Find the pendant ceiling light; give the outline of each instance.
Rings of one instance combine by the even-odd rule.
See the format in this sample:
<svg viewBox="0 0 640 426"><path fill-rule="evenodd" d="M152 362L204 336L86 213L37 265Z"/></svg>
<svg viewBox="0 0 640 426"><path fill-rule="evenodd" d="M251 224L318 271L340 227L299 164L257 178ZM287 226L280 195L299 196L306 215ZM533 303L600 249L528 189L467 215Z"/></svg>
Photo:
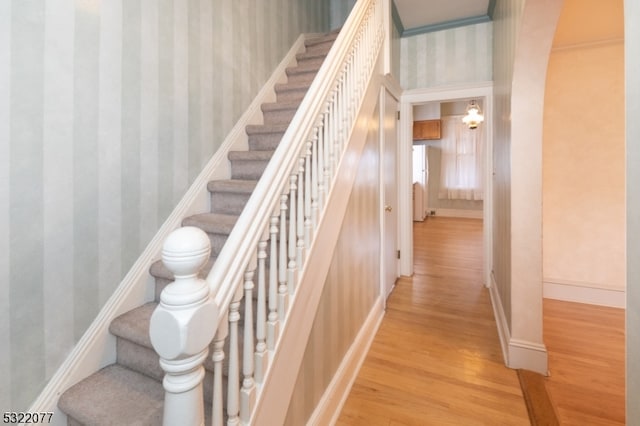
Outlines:
<svg viewBox="0 0 640 426"><path fill-rule="evenodd" d="M484 116L483 116L479 106L475 100L471 100L466 109L466 114L462 120L470 129L476 129L480 123L484 121Z"/></svg>

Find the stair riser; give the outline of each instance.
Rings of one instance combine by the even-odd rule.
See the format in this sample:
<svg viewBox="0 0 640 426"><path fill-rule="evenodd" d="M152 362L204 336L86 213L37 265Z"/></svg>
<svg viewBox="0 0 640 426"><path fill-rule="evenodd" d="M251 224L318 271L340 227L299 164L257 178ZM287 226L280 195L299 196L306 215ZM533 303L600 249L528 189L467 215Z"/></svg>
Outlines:
<svg viewBox="0 0 640 426"><path fill-rule="evenodd" d="M264 124L270 125L273 124L286 124L290 123L297 110L293 109L291 110L285 110L269 111L263 112ZM271 149L275 149L275 145L274 147Z"/></svg>
<svg viewBox="0 0 640 426"><path fill-rule="evenodd" d="M249 146L251 150L259 151L268 150L275 150L279 144L281 140L284 133L267 133L263 134L255 135L250 135L248 141Z"/></svg>
<svg viewBox="0 0 640 426"><path fill-rule="evenodd" d="M159 357L153 349L142 346L122 338L117 338L117 359L118 363L133 370L159 381L163 381L164 373L159 364Z"/></svg>
<svg viewBox="0 0 640 426"><path fill-rule="evenodd" d="M316 71L312 71L314 72L309 72L293 73L287 76L287 81L290 83L311 83L317 73Z"/></svg>
<svg viewBox="0 0 640 426"><path fill-rule="evenodd" d="M317 70L320 68L325 58L325 56L320 56L318 57L301 58L297 60L297 62L298 66L302 68L313 68Z"/></svg>
<svg viewBox="0 0 640 426"><path fill-rule="evenodd" d="M311 45L306 47L306 52L309 53L328 53L334 41L333 39Z"/></svg>
<svg viewBox="0 0 640 426"><path fill-rule="evenodd" d="M288 89L280 90L276 90L277 98L277 102L298 102L302 100L307 92L307 88L303 89L297 90L286 90Z"/></svg>
<svg viewBox="0 0 640 426"><path fill-rule="evenodd" d="M242 211L248 200L251 194L244 193L220 192L215 191L211 193L211 212L213 213L232 214L239 215Z"/></svg>
<svg viewBox="0 0 640 426"><path fill-rule="evenodd" d="M261 176L265 169L269 161L251 160L239 160L235 159L231 160L232 170L232 179L258 180Z"/></svg>

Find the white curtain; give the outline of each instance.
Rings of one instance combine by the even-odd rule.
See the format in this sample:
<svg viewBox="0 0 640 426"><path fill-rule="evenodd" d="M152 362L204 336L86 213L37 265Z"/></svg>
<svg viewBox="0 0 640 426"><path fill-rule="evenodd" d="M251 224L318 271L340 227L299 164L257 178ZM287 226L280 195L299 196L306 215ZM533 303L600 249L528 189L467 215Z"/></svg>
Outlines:
<svg viewBox="0 0 640 426"><path fill-rule="evenodd" d="M484 130L482 124L476 129L469 129L462 121L462 116L447 116L442 118L441 163L439 198L450 199L483 200L484 166L483 168Z"/></svg>

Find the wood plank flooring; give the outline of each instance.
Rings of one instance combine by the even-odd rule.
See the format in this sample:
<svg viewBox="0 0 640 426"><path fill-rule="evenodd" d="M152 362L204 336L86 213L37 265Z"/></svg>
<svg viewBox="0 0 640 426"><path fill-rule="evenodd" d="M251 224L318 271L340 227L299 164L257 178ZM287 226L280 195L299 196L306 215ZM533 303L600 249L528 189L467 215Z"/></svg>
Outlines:
<svg viewBox="0 0 640 426"><path fill-rule="evenodd" d="M516 373L504 366L488 291L481 283L482 263L482 224L480 220L431 217L424 222L414 224L414 277L400 279L388 302L386 315L338 420L337 425L529 425L529 420Z"/></svg>
<svg viewBox="0 0 640 426"><path fill-rule="evenodd" d="M544 312L544 339L548 351L550 376L546 380L547 389L562 425L588 425L592 426L625 424L625 314L623 309L619 309L546 299L543 306Z"/></svg>

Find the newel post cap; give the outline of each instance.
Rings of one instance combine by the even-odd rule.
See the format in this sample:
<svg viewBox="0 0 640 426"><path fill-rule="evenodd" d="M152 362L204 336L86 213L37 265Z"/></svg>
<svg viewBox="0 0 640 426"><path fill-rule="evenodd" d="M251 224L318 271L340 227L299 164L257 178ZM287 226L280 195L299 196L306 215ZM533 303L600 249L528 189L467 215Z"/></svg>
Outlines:
<svg viewBox="0 0 640 426"><path fill-rule="evenodd" d="M209 238L205 232L198 228L190 226L186 226L177 229L168 236L163 245L162 254L162 260L166 267L173 273L176 278L193 276L197 274L209 257L211 249Z"/></svg>

